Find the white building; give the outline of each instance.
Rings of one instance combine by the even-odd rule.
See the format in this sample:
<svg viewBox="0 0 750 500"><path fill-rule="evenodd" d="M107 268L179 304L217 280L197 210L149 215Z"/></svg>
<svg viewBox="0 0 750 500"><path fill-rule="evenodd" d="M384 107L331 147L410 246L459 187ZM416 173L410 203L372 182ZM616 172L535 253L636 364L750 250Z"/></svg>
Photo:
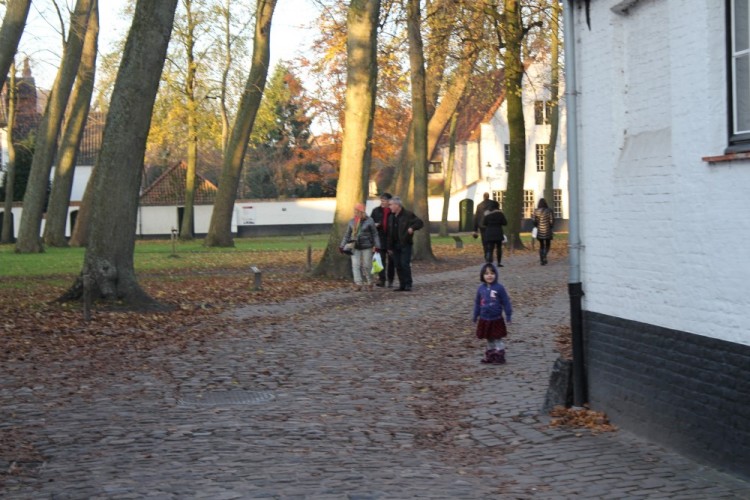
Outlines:
<svg viewBox="0 0 750 500"><path fill-rule="evenodd" d="M482 200L483 193L488 192L502 204L507 185L508 173L507 168L510 152L506 102L501 72L488 86L492 85L493 102L487 108L473 101L470 96L459 105L456 146L452 184L452 200L456 203L464 199L471 199L474 205ZM529 65L524 75L522 85L522 96L526 134L526 166L524 178L524 198L523 217L529 218L539 199L543 197L546 170L545 149L550 142L551 128L549 120L551 111L550 76L550 66L536 62ZM556 143L553 177L554 200L547 200L557 219L568 219L567 170L567 154L565 134L559 132ZM447 136L443 137L440 148L439 169L433 166L432 170L446 171L449 154ZM559 100L560 121L559 131L564 131L566 122L564 99ZM487 88L480 87L473 94L489 92ZM561 77L560 95L565 91ZM565 224L558 224L555 228L560 229Z"/></svg>
<svg viewBox="0 0 750 500"><path fill-rule="evenodd" d="M572 151L577 148L576 185L569 188L580 200L578 214L571 213L571 238L575 238L573 226L580 223L580 273L585 374L590 405L606 412L615 423L705 460L747 475L750 471L750 211L746 190L750 184L750 18L748 0L567 0L566 40L575 43L574 79L568 67L568 83L575 93L577 116L567 139Z"/></svg>

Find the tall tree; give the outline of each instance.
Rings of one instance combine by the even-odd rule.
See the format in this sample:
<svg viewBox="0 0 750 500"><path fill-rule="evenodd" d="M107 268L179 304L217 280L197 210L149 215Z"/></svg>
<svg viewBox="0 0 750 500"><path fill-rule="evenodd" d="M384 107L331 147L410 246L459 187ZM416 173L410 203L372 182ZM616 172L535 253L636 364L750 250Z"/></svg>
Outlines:
<svg viewBox="0 0 750 500"><path fill-rule="evenodd" d="M344 132L340 170L333 224L326 249L321 260L315 270L315 274L339 277L351 275L351 266L348 258L341 257L338 250L345 226L352 215L353 206L357 203L366 200L372 151L372 138L377 82L377 32L380 9L380 0L352 0L349 5L347 20L347 79L345 103Z"/></svg>
<svg viewBox="0 0 750 500"><path fill-rule="evenodd" d="M454 113L451 118L449 132L449 140L448 157L444 181L443 206L442 211L442 215L439 235L443 237L448 237L448 220L449 205L451 196L453 172L454 172L455 156L456 135L457 117L457 113Z"/></svg>
<svg viewBox="0 0 750 500"><path fill-rule="evenodd" d="M550 85L550 104L549 109L551 110L550 123L550 138L545 153L545 183L544 196L550 206L553 206L554 200L553 188L554 182L555 152L560 119L559 100L559 72L560 68L559 59L559 53L560 43L559 34L560 30L559 21L560 5L559 0L551 0L551 15L549 23L549 30L551 34L550 45L551 70Z"/></svg>
<svg viewBox="0 0 750 500"><path fill-rule="evenodd" d="M526 158L525 122L523 113L522 90L522 80L524 72L522 53L524 35L525 33L522 22L520 0L503 0L503 11L499 14L493 4L485 9L493 21L499 49L504 49L503 58L505 81L510 154L505 202L503 207L508 223L506 233L511 247L522 248L523 244L520 238L520 230L523 213L523 192Z"/></svg>
<svg viewBox="0 0 750 500"><path fill-rule="evenodd" d="M431 247L429 224L427 177L427 135L428 115L426 93L426 80L423 43L421 33L421 19L420 0L408 0L407 30L408 34L413 122L412 146L413 155L414 211L424 222L427 228L423 231L418 231L414 239L414 259L434 259Z"/></svg>
<svg viewBox="0 0 750 500"><path fill-rule="evenodd" d="M71 18L70 28L61 63L43 116L37 132L34 154L29 180L23 202L23 208L16 245L16 251L22 253L38 253L44 251L40 238L40 230L50 173L57 149L57 140L68 99L77 73L83 48L86 29L90 15L93 0L77 0L76 6Z"/></svg>
<svg viewBox="0 0 750 500"><path fill-rule="evenodd" d="M98 0L94 1L85 37L80 66L71 98L71 103L61 142L53 184L48 206L44 235L45 244L58 247L67 246L67 242L65 232L78 150L87 120L94 86L99 28Z"/></svg>
<svg viewBox="0 0 750 500"><path fill-rule="evenodd" d="M8 153L8 158L7 169L4 181L5 194L2 231L0 238L0 243L11 243L14 236L12 232L12 208L14 197L15 178L16 166L16 148L14 141L13 129L15 125L17 95L16 94L16 74L15 64L12 59L10 67L10 78L8 86L8 103L6 145Z"/></svg>
<svg viewBox="0 0 750 500"><path fill-rule="evenodd" d="M174 20L177 0L138 0L135 9L112 96L103 136L102 146L93 177L90 229L81 275L63 299L79 298L83 295L121 300L124 305L146 309L159 305L143 291L137 281L134 269L134 252L139 188L141 183L141 173L151 116Z"/></svg>
<svg viewBox="0 0 750 500"><path fill-rule="evenodd" d="M196 169L198 154L198 105L196 97L196 85L197 63L195 59L196 33L200 20L200 14L194 10L194 0L182 0L185 11L185 23L182 41L184 45L187 65L184 89L187 107L187 161L183 218L179 234L180 240L193 240L193 219L196 177Z"/></svg>
<svg viewBox="0 0 750 500"><path fill-rule="evenodd" d="M13 63L19 43L23 33L31 4L31 0L7 0L6 10L2 25L0 28L0 89L3 88L9 69Z"/></svg>
<svg viewBox="0 0 750 500"><path fill-rule="evenodd" d="M203 244L213 247L228 247L234 245L231 231L231 221L244 158L255 119L262 97L267 77L270 58L270 39L271 23L277 0L257 0L256 11L256 22L252 63L248 79L241 100L224 157L223 166L208 233Z"/></svg>

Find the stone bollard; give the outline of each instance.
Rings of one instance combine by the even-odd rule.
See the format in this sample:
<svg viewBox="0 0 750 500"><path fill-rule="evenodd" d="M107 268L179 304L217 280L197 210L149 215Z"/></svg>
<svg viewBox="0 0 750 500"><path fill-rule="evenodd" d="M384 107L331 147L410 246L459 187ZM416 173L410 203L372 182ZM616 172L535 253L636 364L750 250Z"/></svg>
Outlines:
<svg viewBox="0 0 750 500"><path fill-rule="evenodd" d="M548 413L556 406L570 407L573 403L573 395L572 372L573 362L559 357L555 362L553 366L542 412Z"/></svg>
<svg viewBox="0 0 750 500"><path fill-rule="evenodd" d="M258 291L262 290L262 274L258 267L252 265L250 269L252 273L253 271L254 277L254 285L253 290Z"/></svg>

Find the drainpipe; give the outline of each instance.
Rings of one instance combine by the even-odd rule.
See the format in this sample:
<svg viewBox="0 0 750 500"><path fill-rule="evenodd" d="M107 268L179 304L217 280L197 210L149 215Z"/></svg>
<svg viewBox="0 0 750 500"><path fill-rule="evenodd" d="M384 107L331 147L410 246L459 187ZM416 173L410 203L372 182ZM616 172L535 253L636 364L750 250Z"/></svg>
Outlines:
<svg viewBox="0 0 750 500"><path fill-rule="evenodd" d="M572 346L573 356L573 389L574 405L580 407L587 402L583 339L582 303L583 291L580 275L580 257L581 247L579 230L578 161L578 148L579 142L578 133L576 63L575 47L576 37L573 11L575 0L566 0L563 13L565 49L564 54L566 83L565 88L567 119L567 155L569 178L569 257L570 263L568 288L570 300Z"/></svg>

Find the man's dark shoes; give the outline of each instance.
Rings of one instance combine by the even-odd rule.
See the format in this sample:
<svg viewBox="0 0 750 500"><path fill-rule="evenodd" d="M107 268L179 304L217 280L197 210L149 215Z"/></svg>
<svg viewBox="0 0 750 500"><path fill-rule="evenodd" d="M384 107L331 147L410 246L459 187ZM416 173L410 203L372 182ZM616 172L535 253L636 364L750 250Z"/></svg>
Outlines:
<svg viewBox="0 0 750 500"><path fill-rule="evenodd" d="M385 286L385 282L383 281L378 281L376 284L377 287L383 287Z"/></svg>
<svg viewBox="0 0 750 500"><path fill-rule="evenodd" d="M408 291L406 292L412 291L412 290L411 286L406 286L404 287L400 287L396 289L392 290L395 292L399 292Z"/></svg>

